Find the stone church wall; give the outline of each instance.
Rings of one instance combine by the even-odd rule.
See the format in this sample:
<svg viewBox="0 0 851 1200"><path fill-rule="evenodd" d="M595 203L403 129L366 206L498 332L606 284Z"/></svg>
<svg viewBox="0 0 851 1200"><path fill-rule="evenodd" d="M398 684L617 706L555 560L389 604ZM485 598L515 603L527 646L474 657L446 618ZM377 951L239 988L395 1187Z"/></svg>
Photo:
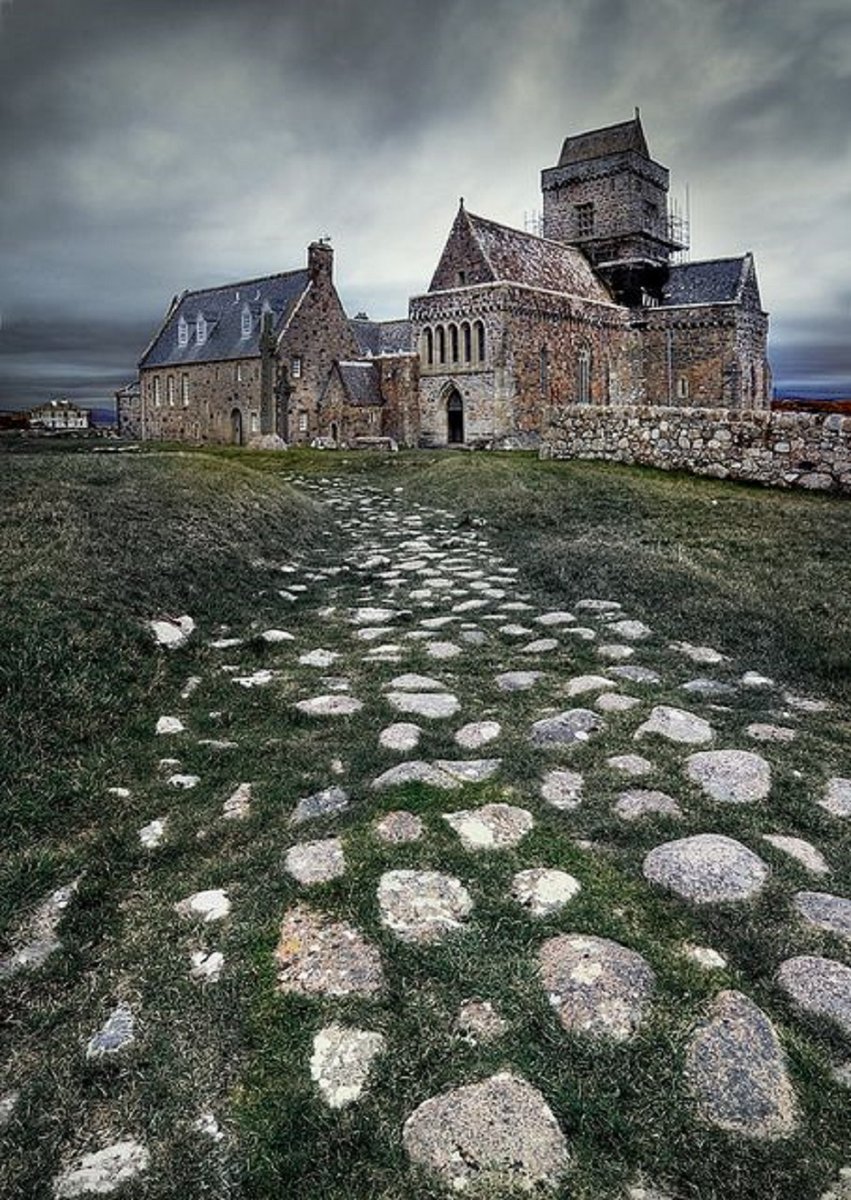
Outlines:
<svg viewBox="0 0 851 1200"><path fill-rule="evenodd" d="M143 417L143 437L148 440L164 440L229 443L234 440L232 413L239 412L244 443L260 430L260 359L254 358L168 366L141 370L140 377ZM159 378L159 405L156 401L156 378ZM188 384L188 397L184 391L183 376Z"/></svg>
<svg viewBox="0 0 851 1200"><path fill-rule="evenodd" d="M836 414L757 410L657 407L605 406L570 407L552 413L541 456L556 459L599 459L784 487L796 486L814 490L851 492L851 418Z"/></svg>

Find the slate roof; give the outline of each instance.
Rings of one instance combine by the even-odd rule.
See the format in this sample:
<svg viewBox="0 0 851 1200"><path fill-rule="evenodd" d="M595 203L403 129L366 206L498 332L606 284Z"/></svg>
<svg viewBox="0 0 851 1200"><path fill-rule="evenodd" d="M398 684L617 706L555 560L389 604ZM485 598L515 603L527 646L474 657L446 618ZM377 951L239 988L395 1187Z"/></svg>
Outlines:
<svg viewBox="0 0 851 1200"><path fill-rule="evenodd" d="M339 362L337 366L347 401L354 406L365 406L380 405L382 401L378 370L375 363L368 362Z"/></svg>
<svg viewBox="0 0 851 1200"><path fill-rule="evenodd" d="M412 348L411 321L403 319L379 322L361 318L350 319L350 327L357 341L362 354L372 356L410 352Z"/></svg>
<svg viewBox="0 0 851 1200"><path fill-rule="evenodd" d="M746 268L747 256L736 257L671 265L669 277L662 290L662 306L731 302L738 299Z"/></svg>
<svg viewBox="0 0 851 1200"><path fill-rule="evenodd" d="M162 326L140 362L142 368L254 357L260 354L261 319L264 308L273 314L273 333L281 333L309 284L309 273L306 268L208 289L185 292L175 301ZM195 323L200 313L208 323L206 343L198 345L195 334ZM178 324L182 314L190 326L187 346L178 345ZM251 334L242 338L242 312L247 303L252 315Z"/></svg>
<svg viewBox="0 0 851 1200"><path fill-rule="evenodd" d="M611 303L611 297L580 250L570 246L514 229L472 214L466 213L472 234L493 272L495 282L510 282L576 296L598 302Z"/></svg>
<svg viewBox="0 0 851 1200"><path fill-rule="evenodd" d="M646 158L650 157L648 148L639 117L637 116L632 120L567 137L564 141L558 165L565 166L597 158L633 151Z"/></svg>

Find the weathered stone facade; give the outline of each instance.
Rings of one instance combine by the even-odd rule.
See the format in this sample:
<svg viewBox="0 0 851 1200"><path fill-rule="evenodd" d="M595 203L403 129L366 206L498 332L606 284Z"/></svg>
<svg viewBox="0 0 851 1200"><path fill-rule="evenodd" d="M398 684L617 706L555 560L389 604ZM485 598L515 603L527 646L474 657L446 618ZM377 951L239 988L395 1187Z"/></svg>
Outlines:
<svg viewBox="0 0 851 1200"><path fill-rule="evenodd" d="M547 458L598 459L690 472L717 478L745 480L775 486L851 492L851 417L821 413L648 406L605 407L595 406L554 412L541 453Z"/></svg>

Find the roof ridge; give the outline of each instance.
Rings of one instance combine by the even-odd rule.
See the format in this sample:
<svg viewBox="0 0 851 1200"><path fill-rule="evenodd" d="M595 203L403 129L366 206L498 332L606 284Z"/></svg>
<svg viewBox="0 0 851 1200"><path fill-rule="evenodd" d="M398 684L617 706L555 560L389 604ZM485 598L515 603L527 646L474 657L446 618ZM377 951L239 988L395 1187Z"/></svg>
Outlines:
<svg viewBox="0 0 851 1200"><path fill-rule="evenodd" d="M209 286L204 288L186 289L180 296L181 302L188 297L216 291L228 290L253 284L300 274L308 275L309 271L307 266L286 271L270 273L266 275Z"/></svg>
<svg viewBox="0 0 851 1200"><path fill-rule="evenodd" d="M480 215L467 212L468 218L492 225L531 240L581 254L578 247L557 240L544 237L506 224Z"/></svg>
<svg viewBox="0 0 851 1200"><path fill-rule="evenodd" d="M671 270L682 267L696 266L722 262L739 262L744 260L750 252L746 252L742 254L722 256L699 260L690 260L686 262L669 264Z"/></svg>

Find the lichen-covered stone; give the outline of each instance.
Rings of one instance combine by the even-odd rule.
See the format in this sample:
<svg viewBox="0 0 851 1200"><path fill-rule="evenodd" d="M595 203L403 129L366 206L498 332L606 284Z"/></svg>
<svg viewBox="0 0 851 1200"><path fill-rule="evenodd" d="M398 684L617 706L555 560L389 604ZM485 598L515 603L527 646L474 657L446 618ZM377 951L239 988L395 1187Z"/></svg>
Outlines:
<svg viewBox="0 0 851 1200"><path fill-rule="evenodd" d="M83 1154L77 1165L68 1169L54 1180L53 1193L55 1200L70 1200L79 1196L108 1194L137 1178L148 1169L150 1156L146 1146L132 1139L113 1143L99 1151Z"/></svg>
<svg viewBox="0 0 851 1200"><path fill-rule="evenodd" d="M301 884L306 886L330 881L345 874L345 861L342 844L338 838L329 838L312 842L297 844L288 850L285 859L286 870Z"/></svg>
<svg viewBox="0 0 851 1200"><path fill-rule="evenodd" d="M582 798L583 778L580 773L566 769L556 769L545 772L541 785L541 798L547 803L558 810L569 811L579 806Z"/></svg>
<svg viewBox="0 0 851 1200"><path fill-rule="evenodd" d="M310 1065L311 1076L329 1107L335 1110L344 1107L359 1099L368 1081L374 1060L387 1049L385 1039L380 1033L353 1028L347 1028L335 1023L322 1029L315 1035Z"/></svg>
<svg viewBox="0 0 851 1200"><path fill-rule="evenodd" d="M382 841L392 844L401 844L419 840L422 836L424 828L422 820L414 814L405 810L397 810L387 814L376 822L375 827L376 836Z"/></svg>
<svg viewBox="0 0 851 1200"><path fill-rule="evenodd" d="M382 924L393 931L404 942L431 943L443 940L448 935L461 929L473 906L472 899L464 886L455 877L434 871L394 870L381 875L378 888L378 901Z"/></svg>
<svg viewBox="0 0 851 1200"><path fill-rule="evenodd" d="M694 1034L686 1056L686 1080L696 1099L699 1114L705 1120L727 1131L756 1138L790 1137L797 1125L796 1102L783 1051L771 1022L753 1002L738 992L724 991L715 998L706 1021Z"/></svg>
<svg viewBox="0 0 851 1200"><path fill-rule="evenodd" d="M538 867L517 872L512 879L512 897L535 916L547 916L559 911L580 892L581 886L578 880L562 870L550 868Z"/></svg>
<svg viewBox="0 0 851 1200"><path fill-rule="evenodd" d="M278 987L280 991L311 995L338 996L354 995L367 996L375 994L383 985L383 971L378 950L366 940L360 932L346 922L335 920L305 905L297 905L284 915L274 957L278 973Z"/></svg>
<svg viewBox="0 0 851 1200"><path fill-rule="evenodd" d="M503 803L487 804L478 809L464 810L443 814L443 818L458 835L464 848L473 851L502 849L515 846L534 826L534 818L528 810Z"/></svg>
<svg viewBox="0 0 851 1200"><path fill-rule="evenodd" d="M605 728L605 723L602 717L590 710L578 708L562 712L555 716L544 718L534 723L531 729L530 738L532 745L542 747L562 746L586 741L595 733Z"/></svg>
<svg viewBox="0 0 851 1200"><path fill-rule="evenodd" d="M820 851L804 839L789 836L764 834L763 839L775 848L790 856L814 874L830 874L830 868Z"/></svg>
<svg viewBox="0 0 851 1200"><path fill-rule="evenodd" d="M404 1123L403 1143L412 1163L434 1173L453 1191L462 1191L471 1185L484 1190L516 1186L526 1191L557 1184L569 1165L566 1138L540 1092L519 1076L504 1071L483 1081L459 1087L423 1102Z"/></svg>
<svg viewBox="0 0 851 1200"><path fill-rule="evenodd" d="M639 739L649 735L658 735L676 743L687 744L704 744L713 740L714 735L711 725L706 720L687 711L663 705L652 708L649 719L639 727L634 738Z"/></svg>
<svg viewBox="0 0 851 1200"><path fill-rule="evenodd" d="M570 1032L622 1041L632 1036L640 1025L655 984L655 975L647 962L638 953L610 940L589 935L566 934L547 940L540 948L538 958L541 979L551 1004L557 1012L564 1028Z"/></svg>
<svg viewBox="0 0 851 1200"><path fill-rule="evenodd" d="M761 801L769 795L771 784L771 773L769 765L761 756L748 751L732 750L721 750L697 753L686 759L685 768L688 778L697 783L709 798L719 803L742 804Z"/></svg>
<svg viewBox="0 0 851 1200"><path fill-rule="evenodd" d="M462 1003L457 1016L456 1026L462 1037L472 1045L494 1041L505 1033L509 1024L498 1012L490 1001L467 1000Z"/></svg>
<svg viewBox="0 0 851 1200"><path fill-rule="evenodd" d="M851 942L851 900L827 893L807 891L801 891L796 894L793 900L795 908L808 923L819 929L836 935Z"/></svg>
<svg viewBox="0 0 851 1200"><path fill-rule="evenodd" d="M760 893L768 876L768 868L758 856L737 841L722 835L704 834L666 843L651 850L644 860L643 871L646 878L674 892L683 898L700 904L748 900Z"/></svg>
<svg viewBox="0 0 851 1200"><path fill-rule="evenodd" d="M665 793L652 790L635 789L620 793L612 809L616 815L624 820L632 822L647 816L662 816L679 820L683 814L677 801Z"/></svg>

